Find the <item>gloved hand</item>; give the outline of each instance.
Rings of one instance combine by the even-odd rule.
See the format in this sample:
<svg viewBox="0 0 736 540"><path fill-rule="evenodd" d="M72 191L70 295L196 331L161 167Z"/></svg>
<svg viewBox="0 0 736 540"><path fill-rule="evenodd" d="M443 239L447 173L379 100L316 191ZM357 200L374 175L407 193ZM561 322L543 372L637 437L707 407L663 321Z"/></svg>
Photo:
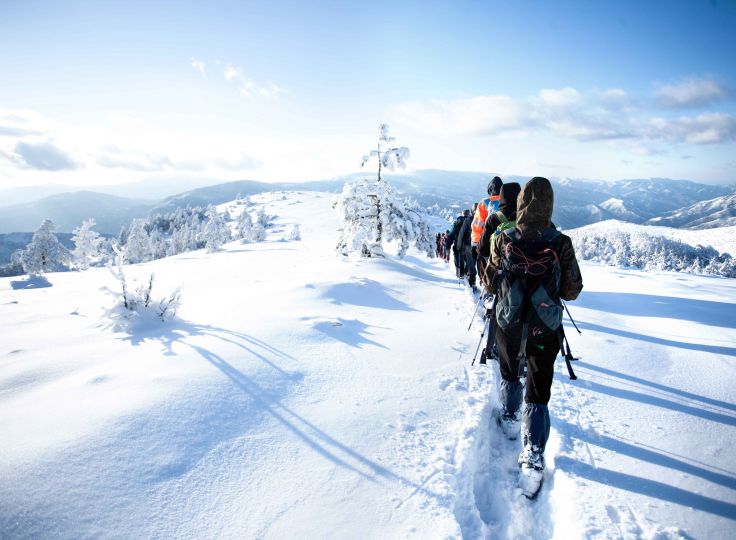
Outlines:
<svg viewBox="0 0 736 540"><path fill-rule="evenodd" d="M491 281L489 289L493 294L497 294L498 286L500 281L503 277L503 270L498 270L491 275Z"/></svg>

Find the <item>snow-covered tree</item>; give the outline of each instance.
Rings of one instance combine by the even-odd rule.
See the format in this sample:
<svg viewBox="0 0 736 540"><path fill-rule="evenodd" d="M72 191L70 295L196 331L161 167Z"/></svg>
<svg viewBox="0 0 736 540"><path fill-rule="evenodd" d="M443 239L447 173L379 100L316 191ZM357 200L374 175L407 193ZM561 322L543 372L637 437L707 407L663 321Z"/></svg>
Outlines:
<svg viewBox="0 0 736 540"><path fill-rule="evenodd" d="M380 257L384 255L383 241L398 241L399 245L398 256L403 257L412 241L417 241L417 247L431 255L434 251L426 222L418 212L406 208L402 200L382 177L383 167L393 171L397 167L404 167L409 156L408 148L391 146L395 138L388 136L388 126L382 123L379 127L379 136L377 149L363 157L363 166L375 157L378 163L376 178L369 178L345 184L341 193L334 205L343 224L337 246L338 252L345 255L356 251L364 257Z"/></svg>
<svg viewBox="0 0 736 540"><path fill-rule="evenodd" d="M223 217L213 205L208 206L206 214L207 220L204 225L202 237L208 252L212 253L219 250L220 246L224 243L230 240L230 231Z"/></svg>
<svg viewBox="0 0 736 540"><path fill-rule="evenodd" d="M257 221L253 226L250 232L250 236L249 237L251 242L260 242L264 240L266 235L265 228L261 223Z"/></svg>
<svg viewBox="0 0 736 540"><path fill-rule="evenodd" d="M290 240L297 241L301 240L300 229L299 225L298 224L294 224L289 233L288 239Z"/></svg>
<svg viewBox="0 0 736 540"><path fill-rule="evenodd" d="M267 216L263 207L261 207L258 211L256 217L256 219L257 223L261 225L264 229L267 227L268 223L268 216Z"/></svg>
<svg viewBox="0 0 736 540"><path fill-rule="evenodd" d="M76 266L81 270L87 270L93 260L100 257L102 240L97 232L92 230L95 224L95 219L89 219L83 221L81 226L74 229L72 240L75 246L72 252Z"/></svg>
<svg viewBox="0 0 736 540"><path fill-rule="evenodd" d="M55 270L70 262L71 258L71 254L59 241L55 234L56 226L51 220L45 219L40 226L34 233L32 240L20 254L20 261L24 271L31 275L41 275L47 272Z"/></svg>
<svg viewBox="0 0 736 540"><path fill-rule="evenodd" d="M363 156L361 166L362 168L375 157L377 161L377 178L379 182L382 181L382 169L386 168L392 171L397 167L404 169L406 165L406 161L410 156L410 152L408 148L404 147L396 147L391 144L395 141L395 137L389 136L389 125L384 123L379 125L379 136L376 149Z"/></svg>
<svg viewBox="0 0 736 540"><path fill-rule="evenodd" d="M141 218L133 220L128 231L126 245L126 251L127 261L132 264L139 263L151 260L151 245L150 238L146 230L146 220Z"/></svg>
<svg viewBox="0 0 736 540"><path fill-rule="evenodd" d="M152 259L159 259L165 257L167 253L167 244L159 228L153 228L149 236L150 248L150 255Z"/></svg>
<svg viewBox="0 0 736 540"><path fill-rule="evenodd" d="M252 218L248 212L244 208L237 219L236 230L237 237L241 240L242 243L247 243L251 241L250 236L253 226Z"/></svg>

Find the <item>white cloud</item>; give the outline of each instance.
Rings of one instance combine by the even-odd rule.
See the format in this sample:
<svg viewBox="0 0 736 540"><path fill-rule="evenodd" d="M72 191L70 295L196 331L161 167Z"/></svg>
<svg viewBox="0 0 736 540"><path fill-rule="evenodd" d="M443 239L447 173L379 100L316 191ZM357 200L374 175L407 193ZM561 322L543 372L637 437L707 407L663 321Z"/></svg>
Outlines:
<svg viewBox="0 0 736 540"><path fill-rule="evenodd" d="M268 98L274 97L286 91L285 89L270 81L264 84L262 84L244 76L242 70L228 63L223 72L225 79L229 82L233 82L238 83L238 90L241 96L248 98L255 98L259 97Z"/></svg>
<svg viewBox="0 0 736 540"><path fill-rule="evenodd" d="M14 160L21 168L32 169L42 171L57 171L74 170L78 169L80 165L66 152L50 142L28 142L20 141L15 144L14 153L9 155L10 159Z"/></svg>
<svg viewBox="0 0 736 540"><path fill-rule="evenodd" d="M728 114L720 113L701 114L696 117L681 117L676 119L652 118L649 122L647 135L651 138L664 140L677 143L706 144L717 144L736 140L736 118Z"/></svg>
<svg viewBox="0 0 736 540"><path fill-rule="evenodd" d="M242 75L240 69L235 67L231 65L227 65L224 70L224 76L227 81L230 82L236 79L241 79Z"/></svg>
<svg viewBox="0 0 736 540"><path fill-rule="evenodd" d="M516 100L508 96L496 95L448 100L434 100L401 104L394 111L394 116L400 123L419 132L442 136L464 136L497 135L507 133L524 134L548 132L558 136L583 142L627 140L635 141L637 149L646 146L649 155L653 143L659 154L661 143L678 144L717 144L736 141L736 117L723 113L711 113L675 118L650 117L628 105L630 98L624 90L615 88L600 92L583 93L571 87L558 89L543 89L530 99Z"/></svg>
<svg viewBox="0 0 736 540"><path fill-rule="evenodd" d="M522 108L511 97L490 95L452 100L434 100L427 102L414 102L402 104L396 108L395 112L401 122L418 131L425 132L440 136L469 135L485 135L523 128L525 120Z"/></svg>
<svg viewBox="0 0 736 540"><path fill-rule="evenodd" d="M198 71L203 75L205 74L206 70L206 66L204 62L193 57L190 60L191 66Z"/></svg>
<svg viewBox="0 0 736 540"><path fill-rule="evenodd" d="M259 97L263 97L267 98L276 96L286 91L277 85L269 81L266 85L260 85L252 80L244 80L240 88L240 94L248 98Z"/></svg>
<svg viewBox="0 0 736 540"><path fill-rule="evenodd" d="M676 84L666 85L661 85L656 88L655 94L660 104L666 107L677 108L683 108L703 106L726 100L734 96L731 90L711 79L694 78L690 78Z"/></svg>
<svg viewBox="0 0 736 540"><path fill-rule="evenodd" d="M582 94L577 90L571 87L566 87L561 89L541 89L538 95L538 99L542 102L543 105L551 107L565 107L577 104L582 100Z"/></svg>

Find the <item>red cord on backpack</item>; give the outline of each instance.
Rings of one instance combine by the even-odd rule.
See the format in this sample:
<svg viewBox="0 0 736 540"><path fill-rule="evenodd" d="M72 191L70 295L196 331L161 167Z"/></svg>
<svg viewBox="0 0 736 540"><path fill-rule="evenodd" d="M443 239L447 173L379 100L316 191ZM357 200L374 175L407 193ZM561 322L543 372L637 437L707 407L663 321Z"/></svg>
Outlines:
<svg viewBox="0 0 736 540"><path fill-rule="evenodd" d="M552 256L546 256L539 259L533 259L527 256L523 251L509 243L506 246L506 258L509 259L509 250L518 259L522 261L515 266L522 274L533 276L542 276L546 271L550 262L558 263L558 258L556 252L549 248L542 250L539 254L550 253Z"/></svg>

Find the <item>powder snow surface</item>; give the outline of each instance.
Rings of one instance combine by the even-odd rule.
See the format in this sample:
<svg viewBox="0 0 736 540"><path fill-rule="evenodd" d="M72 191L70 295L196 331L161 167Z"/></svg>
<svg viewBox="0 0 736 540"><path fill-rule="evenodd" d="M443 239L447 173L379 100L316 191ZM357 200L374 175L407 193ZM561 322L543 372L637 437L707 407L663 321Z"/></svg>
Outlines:
<svg viewBox="0 0 736 540"><path fill-rule="evenodd" d="M516 485L518 441L507 441L492 421L499 375L496 366L469 366L482 325L465 332L474 306L472 296L455 281L451 267L413 252L404 259L341 261L334 254L338 226L327 194L277 193L252 198L276 219L263 244L228 243L220 253L194 252L126 268L130 279L144 280L156 271L154 294L162 296L182 284L183 304L176 322L146 326L134 334L114 333L102 316L110 300L99 288L117 286L107 269L49 275L50 287L21 278L0 278L0 538L14 538L735 538L736 526L736 281L671 273L649 273L583 264L584 292L570 307L583 333L579 335L567 324L579 380L569 381L562 361L558 361L551 405L552 424L544 486L536 502L524 499ZM294 224L300 225L302 241L280 241Z"/></svg>

